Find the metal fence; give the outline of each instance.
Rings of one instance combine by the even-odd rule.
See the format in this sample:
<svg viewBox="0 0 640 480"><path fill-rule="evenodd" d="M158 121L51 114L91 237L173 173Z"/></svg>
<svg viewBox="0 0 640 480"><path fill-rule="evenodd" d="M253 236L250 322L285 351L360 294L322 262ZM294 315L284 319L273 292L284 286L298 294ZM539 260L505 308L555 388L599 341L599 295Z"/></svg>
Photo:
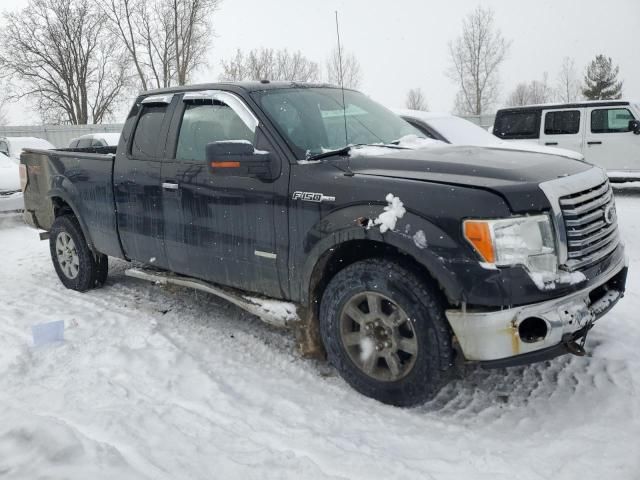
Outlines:
<svg viewBox="0 0 640 480"><path fill-rule="evenodd" d="M102 124L100 125L52 125L30 126L0 126L0 137L35 137L44 139L48 141L58 148L64 148L68 147L71 140L85 134L96 133L117 133L121 132L123 124Z"/></svg>
<svg viewBox="0 0 640 480"><path fill-rule="evenodd" d="M71 140L85 134L96 133L120 133L124 124L102 124L100 125L52 125L30 126L0 126L0 137L35 137L44 139L48 141L58 148L67 148ZM493 125L495 117L494 113L489 115L473 116L464 116L464 118L486 129Z"/></svg>
<svg viewBox="0 0 640 480"><path fill-rule="evenodd" d="M462 116L462 117L483 128L487 129L493 125L495 120L495 114L486 114L482 115Z"/></svg>

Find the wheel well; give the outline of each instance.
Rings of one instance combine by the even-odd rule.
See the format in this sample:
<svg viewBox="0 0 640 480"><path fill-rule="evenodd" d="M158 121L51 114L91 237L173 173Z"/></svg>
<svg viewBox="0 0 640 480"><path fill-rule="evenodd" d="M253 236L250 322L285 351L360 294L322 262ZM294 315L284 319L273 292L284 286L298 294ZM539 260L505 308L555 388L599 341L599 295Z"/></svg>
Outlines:
<svg viewBox="0 0 640 480"><path fill-rule="evenodd" d="M428 283L437 287L437 291L441 293L444 304L450 306L451 302L449 302L440 285L426 268L408 254L389 244L368 240L352 240L331 248L321 256L314 268L309 285L309 305L317 313L319 309L319 301L326 287L333 276L346 267L358 261L373 258L383 258L394 261L403 267L413 272Z"/></svg>
<svg viewBox="0 0 640 480"><path fill-rule="evenodd" d="M70 214L75 216L75 212L73 210L69 205L69 204L59 197L53 197L52 200L54 212L54 218L64 215Z"/></svg>

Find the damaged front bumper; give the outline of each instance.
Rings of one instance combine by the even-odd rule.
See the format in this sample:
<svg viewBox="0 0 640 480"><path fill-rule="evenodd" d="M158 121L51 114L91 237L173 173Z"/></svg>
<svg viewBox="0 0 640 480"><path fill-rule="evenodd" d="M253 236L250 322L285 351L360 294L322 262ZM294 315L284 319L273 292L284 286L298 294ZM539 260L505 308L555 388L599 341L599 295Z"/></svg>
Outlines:
<svg viewBox="0 0 640 480"><path fill-rule="evenodd" d="M573 350L575 340L585 336L595 321L609 311L624 294L627 270L624 259L601 274L597 281L584 289L562 297L534 304L526 305L495 311L479 311L447 310L446 315L466 360L479 362L488 367L498 367L532 363L567 353L577 353Z"/></svg>

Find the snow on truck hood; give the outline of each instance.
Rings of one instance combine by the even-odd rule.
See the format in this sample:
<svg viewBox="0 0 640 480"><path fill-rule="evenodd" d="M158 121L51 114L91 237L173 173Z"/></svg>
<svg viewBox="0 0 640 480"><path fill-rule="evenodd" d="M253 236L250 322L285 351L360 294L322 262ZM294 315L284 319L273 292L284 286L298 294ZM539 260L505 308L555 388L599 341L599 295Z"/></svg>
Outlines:
<svg viewBox="0 0 640 480"><path fill-rule="evenodd" d="M0 153L0 191L19 191L20 189L19 166L11 159L5 155Z"/></svg>

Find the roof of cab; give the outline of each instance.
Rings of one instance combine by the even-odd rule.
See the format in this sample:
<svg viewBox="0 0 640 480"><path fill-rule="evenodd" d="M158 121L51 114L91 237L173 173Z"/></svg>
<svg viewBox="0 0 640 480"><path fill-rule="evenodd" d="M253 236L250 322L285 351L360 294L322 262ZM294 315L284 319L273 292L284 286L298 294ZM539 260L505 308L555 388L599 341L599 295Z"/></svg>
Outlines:
<svg viewBox="0 0 640 480"><path fill-rule="evenodd" d="M298 88L341 88L338 86L325 83L313 83L285 81L245 81L241 82L223 82L199 84L184 86L179 86L153 90L145 91L140 93L141 97L150 95L180 93L190 91L213 90L225 87L233 87L243 89L249 92L275 89Z"/></svg>

